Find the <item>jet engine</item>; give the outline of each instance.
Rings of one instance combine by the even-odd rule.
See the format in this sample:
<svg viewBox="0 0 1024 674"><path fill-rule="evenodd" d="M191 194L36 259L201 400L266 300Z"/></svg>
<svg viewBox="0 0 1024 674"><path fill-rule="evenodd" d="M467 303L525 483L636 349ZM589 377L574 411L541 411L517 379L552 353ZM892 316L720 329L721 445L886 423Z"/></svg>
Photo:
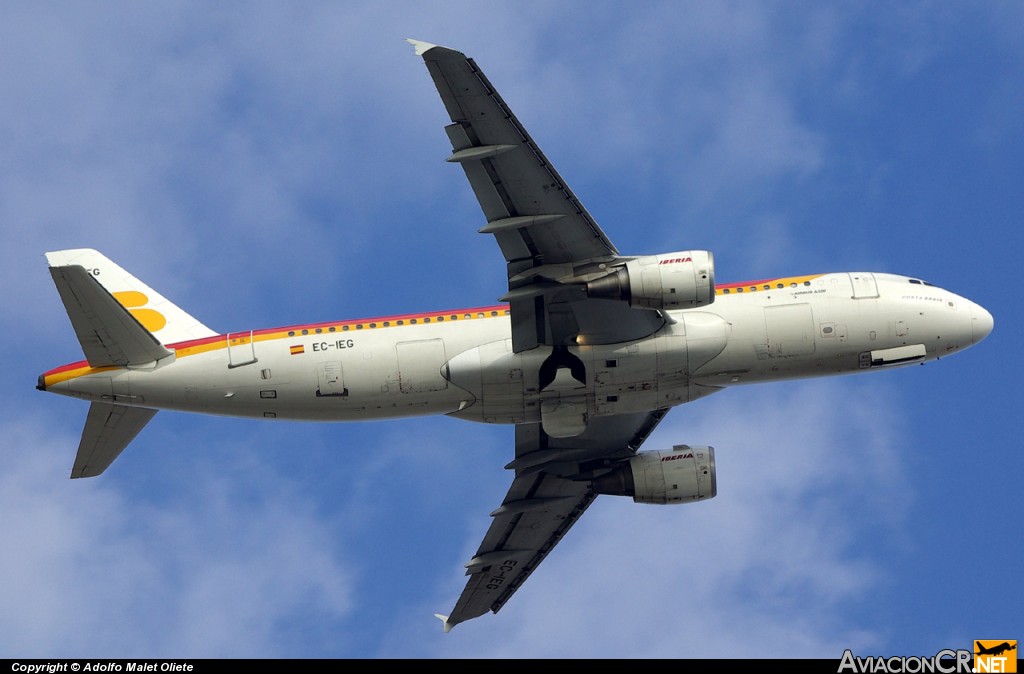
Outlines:
<svg viewBox="0 0 1024 674"><path fill-rule="evenodd" d="M712 253L707 251L687 251L639 257L630 260L610 273L587 283L587 292L590 297L624 300L634 307L671 310L699 307L711 304L714 300L714 263Z"/></svg>
<svg viewBox="0 0 1024 674"><path fill-rule="evenodd" d="M638 503L665 504L687 503L714 497L717 493L714 453L713 447L692 447L685 445L676 445L670 450L640 452L609 473L593 480L594 491L599 494L630 496Z"/></svg>

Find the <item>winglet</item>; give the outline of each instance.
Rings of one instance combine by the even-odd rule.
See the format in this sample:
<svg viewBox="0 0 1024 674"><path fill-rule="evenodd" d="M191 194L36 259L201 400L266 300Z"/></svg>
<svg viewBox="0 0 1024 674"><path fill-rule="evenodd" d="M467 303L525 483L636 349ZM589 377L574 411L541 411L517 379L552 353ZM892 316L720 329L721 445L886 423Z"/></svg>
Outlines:
<svg viewBox="0 0 1024 674"><path fill-rule="evenodd" d="M417 56L421 56L427 51L439 45L437 45L413 39L406 38L407 42L414 47L415 53Z"/></svg>
<svg viewBox="0 0 1024 674"><path fill-rule="evenodd" d="M452 629L453 625L449 623L449 616L444 615L440 614L434 614L434 616L442 621L444 626L444 632L447 633Z"/></svg>

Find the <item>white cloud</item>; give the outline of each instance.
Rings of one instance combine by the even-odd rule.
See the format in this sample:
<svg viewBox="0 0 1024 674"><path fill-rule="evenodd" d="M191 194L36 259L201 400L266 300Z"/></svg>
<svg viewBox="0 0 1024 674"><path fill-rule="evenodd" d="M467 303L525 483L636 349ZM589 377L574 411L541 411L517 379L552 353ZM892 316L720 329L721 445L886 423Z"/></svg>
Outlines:
<svg viewBox="0 0 1024 674"><path fill-rule="evenodd" d="M110 656L114 657L199 656L274 656L291 651L289 629L303 629L310 640L352 610L352 579L336 553L337 530L316 516L315 505L285 478L242 465L231 475L168 476L176 490L162 505L128 492L113 479L68 481L67 470L76 438L49 433L38 418L3 422L7 460L0 481L0 536L5 541L0 574L8 580L0 588L0 651L11 657Z"/></svg>
<svg viewBox="0 0 1024 674"><path fill-rule="evenodd" d="M812 27L796 31L786 49L779 49L773 35L786 23L786 12L748 3L707 3L701 4L651 3L623 15L612 6L601 6L583 16L569 9L578 28L551 59L551 45L536 37L513 66L492 55L480 64L487 70L513 71L518 77L507 84L506 98L544 141L573 149L567 156L580 166L599 167L590 174L608 174L608 181L638 189L646 183L663 189L658 200L677 210L683 196L692 208L727 197L735 198L778 178L814 172L820 165L824 149L823 138L799 115L793 93L801 77L820 72L833 57L828 43L816 38L830 11L813 8L808 12ZM600 41L588 39L588 28L604 28ZM568 114L551 114L551 110L570 105ZM560 165L563 153L555 152L551 158Z"/></svg>

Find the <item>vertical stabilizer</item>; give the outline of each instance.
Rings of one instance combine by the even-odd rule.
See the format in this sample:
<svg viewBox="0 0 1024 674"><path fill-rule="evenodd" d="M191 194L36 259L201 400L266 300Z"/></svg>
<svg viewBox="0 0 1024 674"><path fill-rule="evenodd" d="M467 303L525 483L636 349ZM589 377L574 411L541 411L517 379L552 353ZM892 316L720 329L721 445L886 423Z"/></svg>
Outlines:
<svg viewBox="0 0 1024 674"><path fill-rule="evenodd" d="M47 262L51 268L79 266L112 296L143 327L164 345L210 336L217 334L197 320L99 252L92 249L74 249L46 253Z"/></svg>
<svg viewBox="0 0 1024 674"><path fill-rule="evenodd" d="M81 265L50 267L50 272L87 360L92 367L118 367L147 366L173 356L173 352L162 345L154 335L144 327L132 312L124 306L109 292Z"/></svg>

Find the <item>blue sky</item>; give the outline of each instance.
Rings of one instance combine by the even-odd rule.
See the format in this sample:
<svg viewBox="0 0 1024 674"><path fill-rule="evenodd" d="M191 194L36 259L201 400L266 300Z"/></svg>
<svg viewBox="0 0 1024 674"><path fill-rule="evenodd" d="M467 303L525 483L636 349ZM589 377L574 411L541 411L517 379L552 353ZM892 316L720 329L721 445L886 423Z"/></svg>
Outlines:
<svg viewBox="0 0 1024 674"><path fill-rule="evenodd" d="M0 10L0 277L7 292L3 304L0 515L0 657L465 657L722 657L930 654L981 639L1024 638L1020 486L1019 288L1024 162L1024 7L1018 3L634 3L366 3L5 3ZM327 425L246 421L161 412L106 474L93 480L67 480L87 406L32 390L38 373L82 356L45 267L44 250L96 247L218 331L489 304L505 291L504 265L460 169L446 163L445 114L425 68L403 37L452 46L474 57L619 249L630 254L712 249L720 282L827 271L870 270L916 275L977 301L994 314L996 329L982 345L941 363L865 376L735 389L673 411L646 444L650 450L684 442L717 447L719 496L691 507L652 507L603 496L504 610L443 633L432 613L449 611L464 584L462 571L507 489L513 430L439 418Z"/></svg>

